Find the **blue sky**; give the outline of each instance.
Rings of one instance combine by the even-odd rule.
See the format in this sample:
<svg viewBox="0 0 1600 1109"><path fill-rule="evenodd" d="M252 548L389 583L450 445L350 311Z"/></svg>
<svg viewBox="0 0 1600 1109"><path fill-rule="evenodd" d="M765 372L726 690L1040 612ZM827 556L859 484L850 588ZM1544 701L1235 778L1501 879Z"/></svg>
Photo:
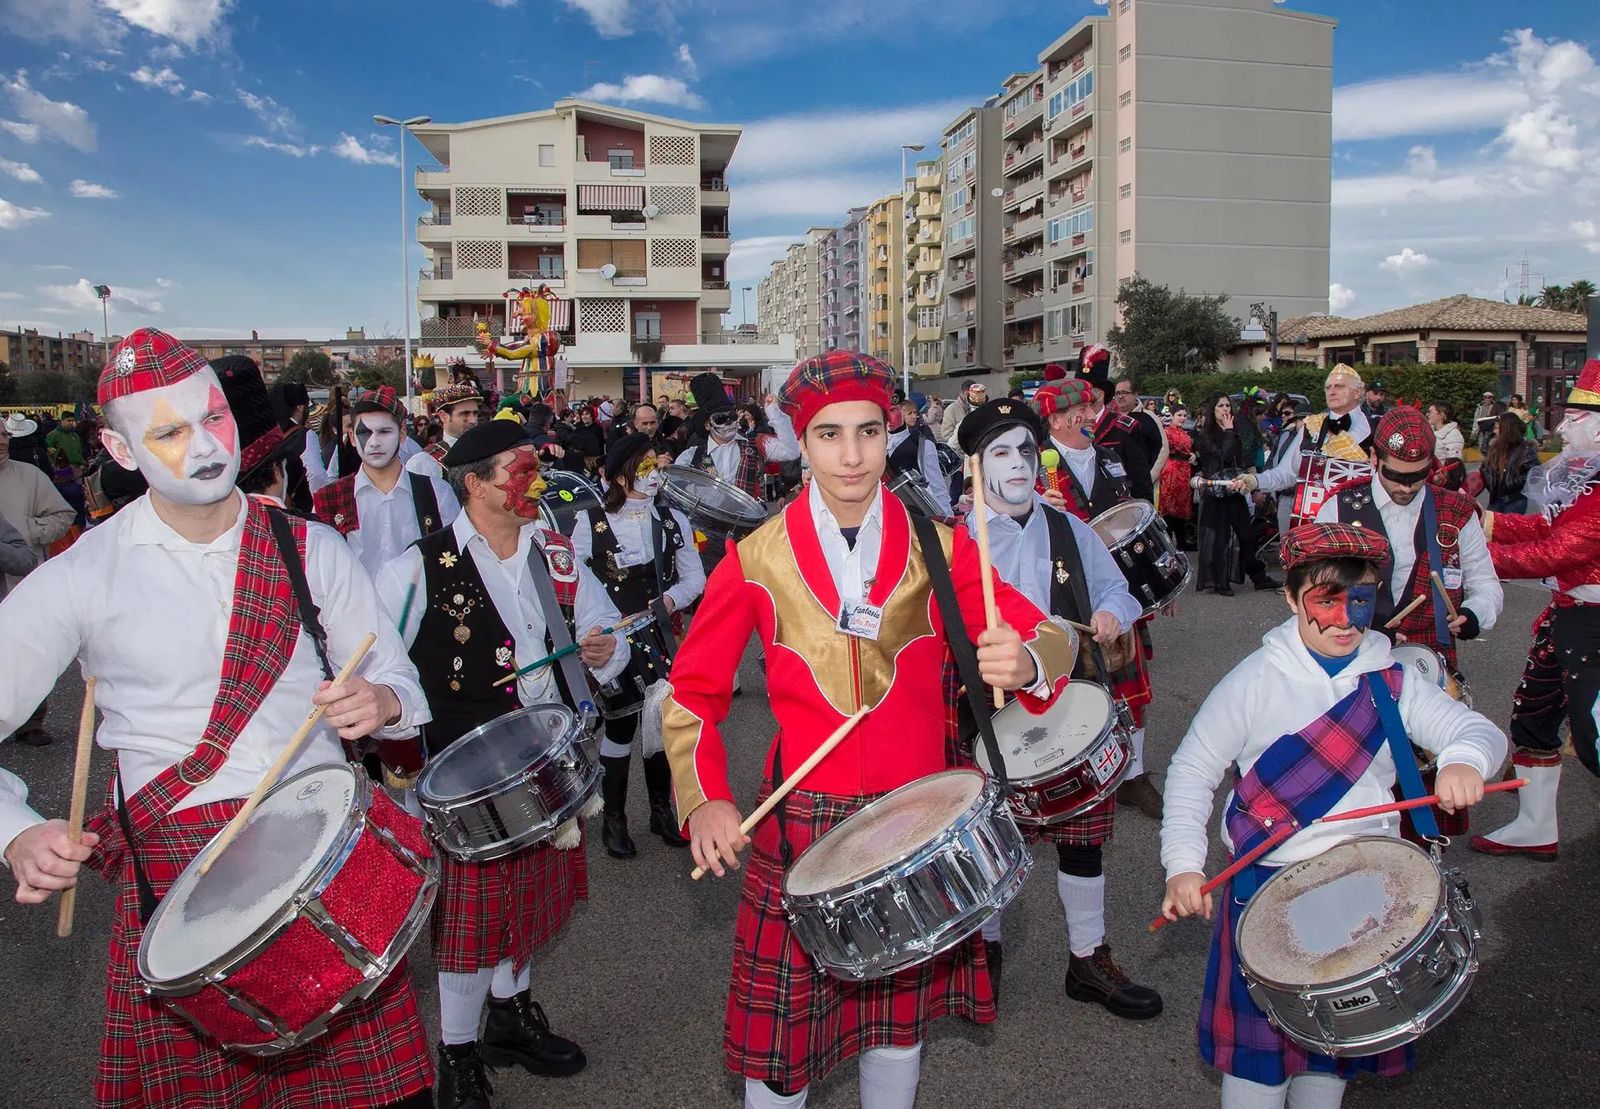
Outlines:
<svg viewBox="0 0 1600 1109"><path fill-rule="evenodd" d="M1104 9L1092 3L919 0L433 0L273 0L0 0L0 326L101 327L92 284L113 286L113 332L152 322L181 334L329 338L352 326L393 333L401 322L395 139L372 126L373 112L455 121L538 109L577 93L656 112L746 126L733 166L734 283L754 283L791 238L897 186L901 142L936 143L940 126L964 104L981 99L1081 16ZM1292 2L1337 18L1332 308L1352 316L1460 291L1499 298L1525 250L1534 283L1600 277L1600 5L1584 0L1515 5L1474 0Z"/></svg>

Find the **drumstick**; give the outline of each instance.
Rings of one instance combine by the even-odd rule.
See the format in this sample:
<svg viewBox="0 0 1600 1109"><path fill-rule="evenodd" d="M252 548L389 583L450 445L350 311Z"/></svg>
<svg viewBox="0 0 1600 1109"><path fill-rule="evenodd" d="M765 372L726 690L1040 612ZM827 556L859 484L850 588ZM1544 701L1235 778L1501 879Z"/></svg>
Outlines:
<svg viewBox="0 0 1600 1109"><path fill-rule="evenodd" d="M970 457L971 464L974 508L977 524L976 529L979 551L980 571L987 629L993 630L997 627L998 619L994 586L992 580L985 491L979 454ZM992 692L995 709L1003 709L1005 704L1004 693L999 687L993 687Z"/></svg>
<svg viewBox="0 0 1600 1109"><path fill-rule="evenodd" d="M574 642L538 660L499 678L492 683L492 687L497 687L513 681L539 668L555 662L581 649L580 642ZM615 625L600 630L599 635L628 634L647 623L653 614L646 611L626 618Z"/></svg>
<svg viewBox="0 0 1600 1109"><path fill-rule="evenodd" d="M1298 830L1297 825L1291 821L1286 821L1256 847L1237 859L1229 866L1215 877L1204 883L1199 892L1202 896L1212 892L1227 882L1245 868ZM1164 914L1154 919L1149 926L1149 931L1154 932L1171 922Z"/></svg>
<svg viewBox="0 0 1600 1109"><path fill-rule="evenodd" d="M403 639L416 593L423 573L423 568L419 567L417 574L410 583L408 587L397 630Z"/></svg>
<svg viewBox="0 0 1600 1109"><path fill-rule="evenodd" d="M74 844L81 843L86 805L86 795L94 737L94 708L96 679L90 676L86 681L79 728L68 820L68 837ZM69 937L72 930L77 886L63 890L59 908L57 934L61 939Z"/></svg>
<svg viewBox="0 0 1600 1109"><path fill-rule="evenodd" d="M1386 630L1396 628L1401 621L1410 614L1428 598L1423 594L1416 597L1403 608L1396 613L1385 625Z"/></svg>
<svg viewBox="0 0 1600 1109"><path fill-rule="evenodd" d="M740 824L741 836L748 836L758 823L828 754L842 741L869 710L864 706L846 720L792 773L788 776L769 797ZM697 866L691 873L691 878L697 882L706 874L706 868Z"/></svg>
<svg viewBox="0 0 1600 1109"><path fill-rule="evenodd" d="M1431 573L1432 580L1444 601L1450 620L1457 618L1458 612L1449 594L1439 573L1435 571Z"/></svg>
<svg viewBox="0 0 1600 1109"><path fill-rule="evenodd" d="M1430 796L1363 808L1326 816L1317 819L1314 823L1320 824L1358 819L1419 808L1438 804L1441 800L1436 794ZM1484 794L1488 794L1520 789L1528 784L1528 779L1518 778L1484 786Z"/></svg>
<svg viewBox="0 0 1600 1109"><path fill-rule="evenodd" d="M224 829L200 864L200 876L205 876L223 851L233 842L263 798L273 787L286 769L300 753L314 728L326 712L328 706L319 704L313 707L301 725L240 810ZM375 642L376 634L369 632L330 684L336 686L347 682Z"/></svg>

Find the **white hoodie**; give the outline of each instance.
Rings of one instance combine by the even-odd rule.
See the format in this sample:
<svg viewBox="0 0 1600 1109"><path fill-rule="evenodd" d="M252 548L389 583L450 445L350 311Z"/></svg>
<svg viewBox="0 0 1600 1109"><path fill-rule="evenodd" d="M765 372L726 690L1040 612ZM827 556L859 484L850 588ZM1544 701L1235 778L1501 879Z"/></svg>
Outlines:
<svg viewBox="0 0 1600 1109"><path fill-rule="evenodd" d="M1204 873L1207 853L1207 824L1218 785L1232 778L1234 764L1242 776L1280 736L1301 730L1354 690L1362 674L1381 671L1393 663L1389 641L1377 632L1367 632L1354 658L1340 674L1330 679L1302 642L1295 617L1265 633L1261 647L1236 666L1206 698L1171 761L1165 785L1161 857L1169 879L1180 873ZM1438 755L1438 765L1466 764L1487 778L1503 763L1508 745L1502 732L1486 718L1454 700L1433 683L1416 679L1407 671L1398 701L1401 719L1412 743ZM1398 813L1301 829L1259 861L1277 867L1314 856L1357 835L1400 835ZM1386 742L1348 793L1331 809L1334 813L1388 803L1397 774ZM1232 848L1224 821L1221 828L1222 842Z"/></svg>

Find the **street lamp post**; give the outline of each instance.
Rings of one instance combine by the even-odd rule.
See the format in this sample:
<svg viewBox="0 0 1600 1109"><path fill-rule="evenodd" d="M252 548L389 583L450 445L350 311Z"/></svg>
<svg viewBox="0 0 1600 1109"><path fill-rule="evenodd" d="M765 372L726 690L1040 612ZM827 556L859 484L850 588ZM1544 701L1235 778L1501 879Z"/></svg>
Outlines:
<svg viewBox="0 0 1600 1109"><path fill-rule="evenodd" d="M400 128L399 142L401 250L403 303L403 328L404 372L406 396L406 411L409 418L413 411L414 391L411 338L412 297L410 291L409 262L409 225L407 211L408 188L405 167L405 137L409 128L431 123L431 116L417 116L402 120L382 115L373 115L374 122L381 126L396 126Z"/></svg>
<svg viewBox="0 0 1600 1109"><path fill-rule="evenodd" d="M904 340L902 346L903 366L902 370L904 394L908 400L911 394L910 370L911 330L905 302L906 278L903 272L899 276L901 295L900 315ZM912 152L921 152L924 148L924 144L901 144L902 164L901 184L903 207L905 202L905 180L908 175L907 164L907 153ZM908 215L903 210L900 232L904 239ZM911 192L915 196L915 187ZM904 259L904 243L902 253Z"/></svg>
<svg viewBox="0 0 1600 1109"><path fill-rule="evenodd" d="M742 323L747 326L750 324L748 308L748 295L750 291L750 286L746 285L741 288L741 305Z"/></svg>

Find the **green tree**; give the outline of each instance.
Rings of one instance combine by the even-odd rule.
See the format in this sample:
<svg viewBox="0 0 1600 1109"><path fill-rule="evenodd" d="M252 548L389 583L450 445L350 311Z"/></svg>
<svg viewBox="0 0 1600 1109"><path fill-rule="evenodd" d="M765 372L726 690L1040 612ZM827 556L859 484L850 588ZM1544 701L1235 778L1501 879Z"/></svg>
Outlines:
<svg viewBox="0 0 1600 1109"><path fill-rule="evenodd" d="M1211 368L1239 340L1241 322L1225 313L1226 293L1213 296L1191 296L1135 275L1123 284L1116 298L1122 321L1107 332L1107 341L1127 374Z"/></svg>
<svg viewBox="0 0 1600 1109"><path fill-rule="evenodd" d="M65 373L47 371L19 375L16 380L15 404L58 404L71 402L71 383Z"/></svg>
<svg viewBox="0 0 1600 1109"><path fill-rule="evenodd" d="M0 404L10 404L16 392L16 384L15 379L10 373L6 363L0 361Z"/></svg>
<svg viewBox="0 0 1600 1109"><path fill-rule="evenodd" d="M1538 306L1555 310L1577 313L1586 313L1588 298L1596 294L1596 287L1593 281L1582 279L1565 286L1554 284L1545 286L1539 295Z"/></svg>
<svg viewBox="0 0 1600 1109"><path fill-rule="evenodd" d="M324 351L309 348L297 351L278 375L277 382L307 385L330 385L334 379L334 369L331 357Z"/></svg>

